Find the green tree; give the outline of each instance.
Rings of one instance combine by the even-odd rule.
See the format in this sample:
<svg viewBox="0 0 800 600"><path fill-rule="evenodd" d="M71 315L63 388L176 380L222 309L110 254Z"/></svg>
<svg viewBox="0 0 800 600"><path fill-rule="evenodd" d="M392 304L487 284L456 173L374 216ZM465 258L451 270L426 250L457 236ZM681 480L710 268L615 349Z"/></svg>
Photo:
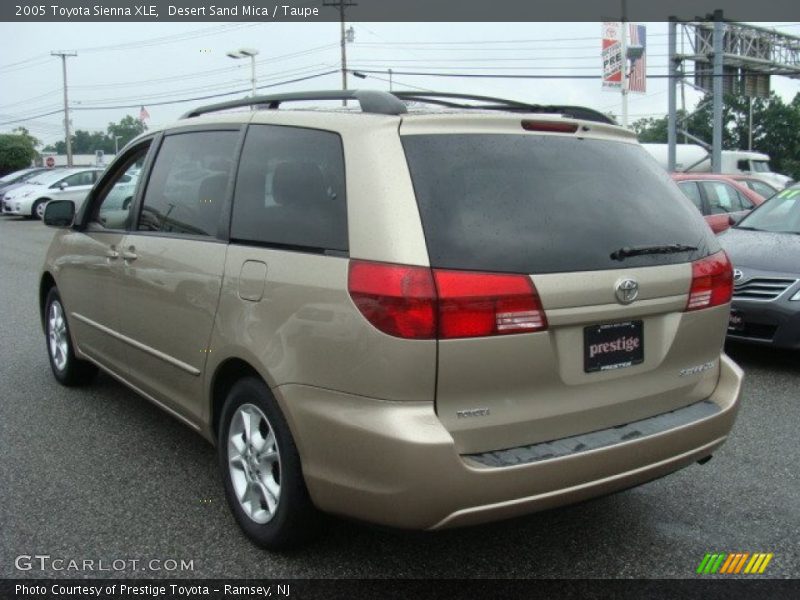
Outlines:
<svg viewBox="0 0 800 600"><path fill-rule="evenodd" d="M759 98L753 100L753 150L770 155L772 169L800 180L800 92L787 104L773 92L768 98ZM723 105L723 149L747 149L749 134L749 99L726 94ZM712 104L710 96L706 96L685 119L679 114L679 123L683 123L683 129L695 136L710 143L712 139ZM639 119L631 125L642 143L667 143L667 116L660 118ZM683 141L679 133L679 142Z"/></svg>
<svg viewBox="0 0 800 600"><path fill-rule="evenodd" d="M109 123L107 130L108 136L111 142L111 150L113 153L114 145L114 140L116 136L121 136L117 143L120 149L134 138L147 130L146 124L130 115L127 115L117 123Z"/></svg>
<svg viewBox="0 0 800 600"><path fill-rule="evenodd" d="M39 139L29 133L28 129L24 127L18 127L11 132L14 134L20 135L26 139L34 149L42 144Z"/></svg>
<svg viewBox="0 0 800 600"><path fill-rule="evenodd" d="M23 135L17 134L0 134L0 175L15 171L30 166L37 154L35 149L29 138Z"/></svg>
<svg viewBox="0 0 800 600"><path fill-rule="evenodd" d="M131 140L146 130L146 125L128 114L117 123L110 122L106 132L75 129L71 137L72 153L77 154L94 154L98 149L107 154L115 154L115 136L120 136L117 143L119 150ZM42 150L59 154L66 154L66 143L61 140L47 146Z"/></svg>

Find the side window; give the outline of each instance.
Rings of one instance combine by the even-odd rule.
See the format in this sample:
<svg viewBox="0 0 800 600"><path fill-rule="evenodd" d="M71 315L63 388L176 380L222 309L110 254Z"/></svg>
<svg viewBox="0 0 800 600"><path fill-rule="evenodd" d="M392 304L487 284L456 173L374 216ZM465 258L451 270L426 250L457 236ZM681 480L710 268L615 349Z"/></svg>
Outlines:
<svg viewBox="0 0 800 600"><path fill-rule="evenodd" d="M772 196L776 191L768 185L762 182L755 180L746 180L746 183L750 189L754 191L766 199Z"/></svg>
<svg viewBox="0 0 800 600"><path fill-rule="evenodd" d="M83 172L76 173L64 179L61 183L66 183L68 187L91 185L94 183L94 171L85 171Z"/></svg>
<svg viewBox="0 0 800 600"><path fill-rule="evenodd" d="M732 212L739 210L738 206L737 191L728 185L724 183L716 181L704 181L699 183L703 188L708 199L710 214L722 214Z"/></svg>
<svg viewBox="0 0 800 600"><path fill-rule="evenodd" d="M95 206L93 215L90 221L97 223L107 229L118 230L126 229L138 180L138 175L143 165L149 147L149 143L134 150L117 174L109 183L103 195Z"/></svg>
<svg viewBox="0 0 800 600"><path fill-rule="evenodd" d="M221 210L233 168L239 131L208 131L183 133L167 136L161 145L149 179L137 228L142 231L155 231L215 237L218 232Z"/></svg>
<svg viewBox="0 0 800 600"><path fill-rule="evenodd" d="M680 189L692 202L698 210L702 213L703 211L702 199L699 188L697 186L696 182L690 181L686 181L678 183Z"/></svg>
<svg viewBox="0 0 800 600"><path fill-rule="evenodd" d="M348 245L344 158L341 140L338 134L321 130L265 125L252 125L248 130L238 174L234 199L231 232L231 241L256 243L321 250L348 251Z"/></svg>
<svg viewBox="0 0 800 600"><path fill-rule="evenodd" d="M739 191L734 189L735 197L734 210L744 211L745 210L750 210L754 207L750 200Z"/></svg>

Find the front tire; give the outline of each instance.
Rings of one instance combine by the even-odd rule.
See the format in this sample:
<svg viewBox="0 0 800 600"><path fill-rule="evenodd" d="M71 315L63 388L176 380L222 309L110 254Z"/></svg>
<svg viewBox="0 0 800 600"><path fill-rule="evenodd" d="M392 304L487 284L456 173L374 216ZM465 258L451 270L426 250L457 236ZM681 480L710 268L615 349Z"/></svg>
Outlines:
<svg viewBox="0 0 800 600"><path fill-rule="evenodd" d="M75 355L65 310L60 296L56 287L52 287L48 293L45 304L44 320L46 341L50 365L55 378L63 385L70 387L89 384L97 373L97 367L91 363L78 359Z"/></svg>
<svg viewBox="0 0 800 600"><path fill-rule="evenodd" d="M300 458L287 423L269 389L260 379L249 377L237 382L230 391L224 404L218 437L218 457L228 503L238 523L247 536L257 545L270 550L280 550L298 546L309 539L317 528L319 515L310 499L303 476Z"/></svg>
<svg viewBox="0 0 800 600"><path fill-rule="evenodd" d="M45 207L46 207L47 199L39 199L32 205L31 212L31 218L41 220L43 220Z"/></svg>

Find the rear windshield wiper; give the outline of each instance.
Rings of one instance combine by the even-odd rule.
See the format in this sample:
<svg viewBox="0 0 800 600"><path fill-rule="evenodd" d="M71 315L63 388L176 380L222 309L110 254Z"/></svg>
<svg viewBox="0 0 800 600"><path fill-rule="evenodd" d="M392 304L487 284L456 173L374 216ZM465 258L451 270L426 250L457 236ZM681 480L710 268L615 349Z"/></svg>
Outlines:
<svg viewBox="0 0 800 600"><path fill-rule="evenodd" d="M665 245L623 247L611 253L610 259L621 261L628 257L653 254L668 254L695 251L697 247L681 244L671 244Z"/></svg>
<svg viewBox="0 0 800 600"><path fill-rule="evenodd" d="M746 226L734 225L733 227L737 229L752 231L761 231L763 230L754 227Z"/></svg>

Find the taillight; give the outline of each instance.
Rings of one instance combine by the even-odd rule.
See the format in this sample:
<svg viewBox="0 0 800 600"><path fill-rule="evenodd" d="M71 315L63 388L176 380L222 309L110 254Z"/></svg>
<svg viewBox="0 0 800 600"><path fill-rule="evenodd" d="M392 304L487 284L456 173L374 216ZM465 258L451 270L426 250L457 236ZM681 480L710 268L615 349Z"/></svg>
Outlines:
<svg viewBox="0 0 800 600"><path fill-rule="evenodd" d="M387 334L402 338L417 339L434 339L436 334L436 293L430 268L355 261L351 261L349 269L348 287L351 298L362 313L373 326Z"/></svg>
<svg viewBox="0 0 800 600"><path fill-rule="evenodd" d="M527 275L468 272L358 261L350 261L348 288L351 296L360 311L373 326L390 335L411 339L445 339L501 335L539 331L547 328L546 317L534 285Z"/></svg>
<svg viewBox="0 0 800 600"><path fill-rule="evenodd" d="M537 293L530 277L523 275L452 271L433 269L438 295L439 321L438 334L441 339L490 336L539 331L547 328L546 317Z"/></svg>
<svg viewBox="0 0 800 600"><path fill-rule="evenodd" d="M725 304L731 300L733 289L733 273L732 266L725 252L721 251L713 255L699 260L692 263L692 282L686 309L688 311L702 309Z"/></svg>

